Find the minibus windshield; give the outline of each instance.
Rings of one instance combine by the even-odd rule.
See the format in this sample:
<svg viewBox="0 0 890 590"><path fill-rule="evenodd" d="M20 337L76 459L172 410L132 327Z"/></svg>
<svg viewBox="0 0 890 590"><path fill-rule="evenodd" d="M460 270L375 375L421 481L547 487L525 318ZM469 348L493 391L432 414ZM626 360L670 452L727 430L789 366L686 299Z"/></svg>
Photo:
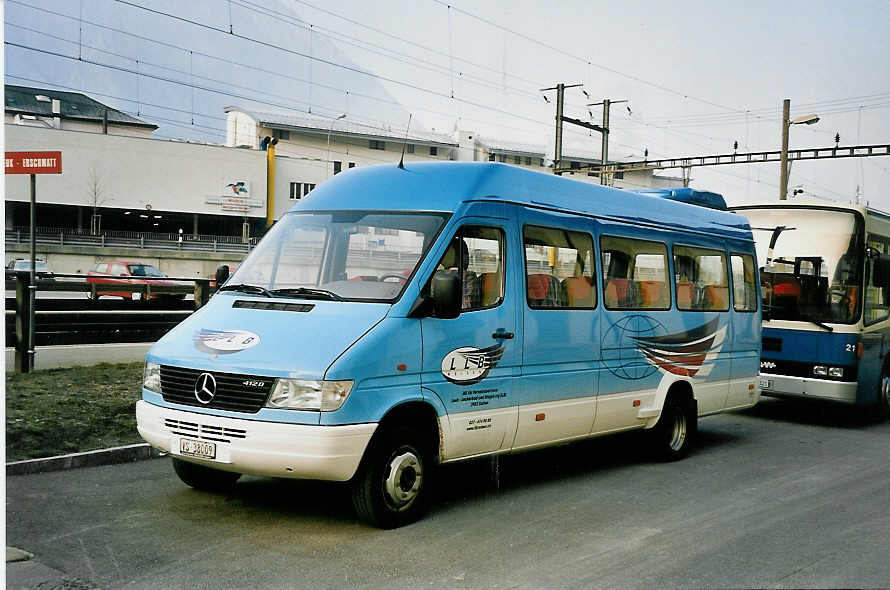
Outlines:
<svg viewBox="0 0 890 590"><path fill-rule="evenodd" d="M334 212L290 212L279 220L227 282L225 289L278 296L315 299L390 302L398 298L421 259L433 242L447 219L448 213L430 213L373 211L338 211Z"/></svg>
<svg viewBox="0 0 890 590"><path fill-rule="evenodd" d="M761 277L764 317L768 319L794 320L820 323L853 323L859 318L861 308L863 252L861 224L853 213L845 211L796 207L771 207L760 209L744 208L738 211L749 219L756 245Z"/></svg>

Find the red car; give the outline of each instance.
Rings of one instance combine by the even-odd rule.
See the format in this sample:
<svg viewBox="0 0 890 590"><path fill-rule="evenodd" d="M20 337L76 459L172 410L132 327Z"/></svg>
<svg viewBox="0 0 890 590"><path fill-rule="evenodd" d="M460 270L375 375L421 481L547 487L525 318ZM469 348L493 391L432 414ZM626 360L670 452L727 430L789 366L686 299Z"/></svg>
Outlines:
<svg viewBox="0 0 890 590"><path fill-rule="evenodd" d="M136 285L151 285L150 299L165 298L184 298L184 294L178 293L164 292L165 287L174 287L180 284L174 281L161 280L167 276L152 265L136 261L111 261L97 263L88 273L86 281L90 284L96 284L95 299L104 296L115 296L135 300L141 299L144 295L144 290L132 288Z"/></svg>

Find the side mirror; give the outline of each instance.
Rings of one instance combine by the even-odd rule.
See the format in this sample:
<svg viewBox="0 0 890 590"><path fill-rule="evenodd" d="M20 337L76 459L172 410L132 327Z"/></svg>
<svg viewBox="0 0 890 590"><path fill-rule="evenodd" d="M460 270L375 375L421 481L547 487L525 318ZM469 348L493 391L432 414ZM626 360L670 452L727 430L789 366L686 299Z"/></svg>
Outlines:
<svg viewBox="0 0 890 590"><path fill-rule="evenodd" d="M220 265L216 270L215 280L217 288L221 287L229 277L230 273L229 265Z"/></svg>
<svg viewBox="0 0 890 590"><path fill-rule="evenodd" d="M890 287L890 256L884 255L879 255L873 259L872 285L876 287Z"/></svg>
<svg viewBox="0 0 890 590"><path fill-rule="evenodd" d="M451 273L439 271L435 273L431 282L431 295L435 316L442 319L452 319L458 317L460 313L462 300L462 288L460 279L458 275Z"/></svg>

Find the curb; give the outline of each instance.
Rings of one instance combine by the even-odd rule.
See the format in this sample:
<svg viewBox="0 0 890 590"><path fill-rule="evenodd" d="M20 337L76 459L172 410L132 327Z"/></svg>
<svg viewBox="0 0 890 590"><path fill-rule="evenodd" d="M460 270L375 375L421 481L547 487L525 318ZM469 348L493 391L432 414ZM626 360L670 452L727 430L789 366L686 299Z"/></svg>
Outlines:
<svg viewBox="0 0 890 590"><path fill-rule="evenodd" d="M165 455L146 443L141 443L117 447L51 457L17 461L6 464L6 475L24 475L79 468L131 462L159 457Z"/></svg>

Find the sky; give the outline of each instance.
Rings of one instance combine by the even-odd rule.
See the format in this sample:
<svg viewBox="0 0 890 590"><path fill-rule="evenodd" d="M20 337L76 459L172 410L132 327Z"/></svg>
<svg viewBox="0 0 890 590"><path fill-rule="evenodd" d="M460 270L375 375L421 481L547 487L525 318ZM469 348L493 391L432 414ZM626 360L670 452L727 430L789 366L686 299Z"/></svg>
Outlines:
<svg viewBox="0 0 890 590"><path fill-rule="evenodd" d="M783 2L680 1L667 3L639 0L616 2L562 0L558 2L435 0L361 2L350 0L68 0L6 0L5 73L7 83L78 90L159 125L158 136L224 142L224 106L234 105L261 111L307 113L403 130L411 114L411 126L448 133L460 128L502 145L536 145L553 153L555 92L540 90L560 83L584 85L566 91L566 115L601 124L602 106L586 107L605 98L628 101L611 107L610 158L621 160L732 153L735 141L739 152L780 149L782 99L791 99L791 117L815 112L821 120L813 126L795 125L790 130L790 149L833 146L838 133L841 145L890 144L890 0ZM890 211L890 156L794 163L788 187L803 190L802 197L843 202L856 200ZM692 186L721 193L733 204L778 199L779 167L777 163L693 168ZM564 153L599 157L600 135L580 128L566 127ZM659 173L679 177L679 169Z"/></svg>

